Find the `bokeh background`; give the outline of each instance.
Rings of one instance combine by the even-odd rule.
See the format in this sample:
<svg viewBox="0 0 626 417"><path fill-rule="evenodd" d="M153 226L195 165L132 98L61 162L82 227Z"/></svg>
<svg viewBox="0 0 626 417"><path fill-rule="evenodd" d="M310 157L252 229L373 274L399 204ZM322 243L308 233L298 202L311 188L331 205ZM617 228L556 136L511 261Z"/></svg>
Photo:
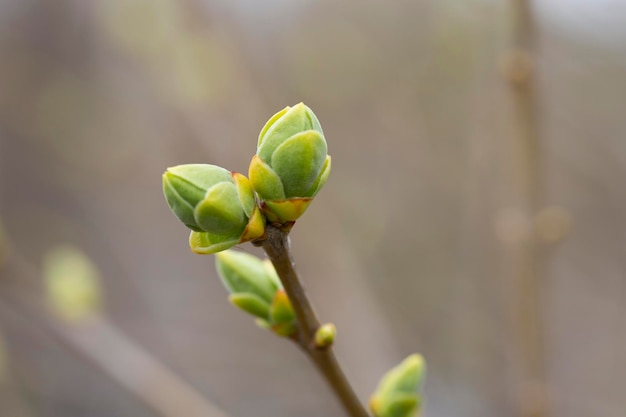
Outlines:
<svg viewBox="0 0 626 417"><path fill-rule="evenodd" d="M626 3L616 0L499 0L347 1L279 0L5 0L0 3L0 221L3 225L0 278L0 417L223 416L289 417L343 415L339 405L304 356L291 344L257 328L249 317L229 305L210 258L190 254L186 232L170 213L162 197L160 177L165 167L182 163L215 163L245 173L263 123L282 107L304 100L321 119L334 163L329 182L291 234L298 267L321 318L335 323L340 331L335 350L364 402L382 374L411 352L422 352L429 362L426 416L621 417L626 409L626 93ZM46 253L68 243L81 250L98 269L103 312L98 320L66 321L50 305L44 283Z"/></svg>

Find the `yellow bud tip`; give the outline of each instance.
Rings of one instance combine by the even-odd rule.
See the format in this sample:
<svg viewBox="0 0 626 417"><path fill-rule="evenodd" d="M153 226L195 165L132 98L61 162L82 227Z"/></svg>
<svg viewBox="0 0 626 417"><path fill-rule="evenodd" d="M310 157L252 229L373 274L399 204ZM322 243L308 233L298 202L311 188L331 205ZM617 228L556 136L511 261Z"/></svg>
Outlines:
<svg viewBox="0 0 626 417"><path fill-rule="evenodd" d="M266 234L265 227L265 221L259 208L255 206L252 213L247 226L245 228L240 239L240 243L244 243L250 241L262 238Z"/></svg>
<svg viewBox="0 0 626 417"><path fill-rule="evenodd" d="M378 397L374 395L369 399L368 405L374 416L378 416L378 411L380 407L380 401Z"/></svg>
<svg viewBox="0 0 626 417"><path fill-rule="evenodd" d="M416 369L421 370L425 367L425 361L424 357L420 354L414 353L407 357L404 361L403 367L404 365L408 368L412 368Z"/></svg>
<svg viewBox="0 0 626 417"><path fill-rule="evenodd" d="M316 348L322 349L330 347L333 343L336 336L336 329L335 325L331 323L327 323L319 327L316 332L314 340Z"/></svg>
<svg viewBox="0 0 626 417"><path fill-rule="evenodd" d="M406 375L412 375L416 380L418 387L421 385L425 377L426 369L426 362L423 356L419 354L415 353L407 357L397 368L403 369L403 373Z"/></svg>
<svg viewBox="0 0 626 417"><path fill-rule="evenodd" d="M284 223L297 220L306 210L312 202L313 198L309 197L296 198L292 198L280 200L265 201L266 211L268 215L268 211Z"/></svg>

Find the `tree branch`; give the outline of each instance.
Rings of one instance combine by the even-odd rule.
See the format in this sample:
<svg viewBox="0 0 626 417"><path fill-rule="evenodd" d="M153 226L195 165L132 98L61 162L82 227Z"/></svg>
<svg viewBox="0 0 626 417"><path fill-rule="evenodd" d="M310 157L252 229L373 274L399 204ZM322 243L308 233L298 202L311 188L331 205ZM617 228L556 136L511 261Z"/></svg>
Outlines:
<svg viewBox="0 0 626 417"><path fill-rule="evenodd" d="M347 414L353 417L369 417L369 415L359 400L341 369L331 347L321 348L316 346L314 340L316 331L319 327L319 323L312 306L298 277L290 251L288 232L273 225L267 225L267 239L257 243L264 249L272 262L290 300L295 313L298 326L296 341L322 374L341 402Z"/></svg>

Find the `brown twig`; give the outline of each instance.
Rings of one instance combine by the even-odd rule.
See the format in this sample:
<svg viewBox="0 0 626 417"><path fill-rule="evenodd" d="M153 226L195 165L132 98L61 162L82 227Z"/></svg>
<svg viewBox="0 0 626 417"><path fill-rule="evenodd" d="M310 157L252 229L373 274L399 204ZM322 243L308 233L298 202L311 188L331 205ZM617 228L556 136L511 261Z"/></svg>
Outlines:
<svg viewBox="0 0 626 417"><path fill-rule="evenodd" d="M288 232L269 224L267 228L267 238L258 243L265 251L273 264L291 302L298 322L298 333L295 340L305 353L313 362L329 384L341 402L346 412L352 417L370 417L361 403L350 385L334 355L331 347L321 349L315 346L314 340L316 331L319 327L319 322L294 267L294 263L290 253Z"/></svg>

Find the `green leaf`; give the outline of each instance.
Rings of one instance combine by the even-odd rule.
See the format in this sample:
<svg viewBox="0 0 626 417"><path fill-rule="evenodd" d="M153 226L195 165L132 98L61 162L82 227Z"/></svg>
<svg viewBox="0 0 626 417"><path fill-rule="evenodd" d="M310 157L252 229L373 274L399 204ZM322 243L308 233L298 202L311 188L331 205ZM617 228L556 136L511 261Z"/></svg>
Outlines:
<svg viewBox="0 0 626 417"><path fill-rule="evenodd" d="M425 375L425 363L423 357L418 354L412 354L398 365L390 370L381 380L379 387L379 391L388 392L394 392L415 393L419 388Z"/></svg>
<svg viewBox="0 0 626 417"><path fill-rule="evenodd" d="M225 251L216 255L216 269L223 283L230 293L247 293L254 294L266 302L269 306L272 302L275 294L278 289L273 280L268 275L262 260L252 255L246 253L234 251Z"/></svg>
<svg viewBox="0 0 626 417"><path fill-rule="evenodd" d="M416 415L419 409L419 397L415 394L408 394L400 393L391 395L386 400L381 403L381 408L375 412L378 417L412 417Z"/></svg>
<svg viewBox="0 0 626 417"><path fill-rule="evenodd" d="M237 188L239 199L244 211L245 215L249 218L251 217L254 210L257 207L253 189L250 182L248 178L243 175L239 173L233 173L232 177L235 184Z"/></svg>
<svg viewBox="0 0 626 417"><path fill-rule="evenodd" d="M288 106L283 109L272 116L266 123L260 132L257 147L260 147L266 134L270 127L286 113L292 108Z"/></svg>
<svg viewBox="0 0 626 417"><path fill-rule="evenodd" d="M280 324L294 321L295 315L289 299L285 291L281 289L276 292L270 308L270 320L272 324Z"/></svg>
<svg viewBox="0 0 626 417"><path fill-rule="evenodd" d="M327 153L327 148L326 143L322 135L318 132L313 130L309 130L293 136L279 146L272 155L271 161L268 163L280 178L283 185L285 194L287 198L298 197L311 197L311 195L307 195L318 179L324 166Z"/></svg>
<svg viewBox="0 0 626 417"><path fill-rule="evenodd" d="M278 289L282 289L283 287L279 277L272 263L269 259L264 259L262 262L267 274L270 279L274 284L274 286Z"/></svg>
<svg viewBox="0 0 626 417"><path fill-rule="evenodd" d="M177 177L170 175L167 172L163 174L163 192L168 205L177 218L190 229L197 231L201 230L194 220L194 210L195 204L204 196L205 191L198 189L187 182ZM203 195L196 199L196 195Z"/></svg>
<svg viewBox="0 0 626 417"><path fill-rule="evenodd" d="M282 337L289 337L295 335L297 331L297 327L295 321L290 321L292 322L288 322L272 325L271 328L274 333Z"/></svg>
<svg viewBox="0 0 626 417"><path fill-rule="evenodd" d="M245 311L261 319L267 319L269 312L269 304L256 295L248 293L238 293L229 295L229 301L236 306Z"/></svg>
<svg viewBox="0 0 626 417"><path fill-rule="evenodd" d="M249 167L249 176L252 187L258 194L261 199L266 200L283 199L285 198L285 194L282 182L280 178L272 168L255 155L252 160Z"/></svg>
<svg viewBox="0 0 626 417"><path fill-rule="evenodd" d="M201 231L201 227L196 222L194 215L194 210L197 204L201 202L205 197L207 190L214 185L223 182L233 183L230 172L221 167L205 164L188 164L168 168L162 177L163 187L163 192L169 207L179 220L189 228L196 231Z"/></svg>
<svg viewBox="0 0 626 417"><path fill-rule="evenodd" d="M248 223L245 228L242 234L240 239L240 243L251 241L261 238L265 233L265 218L259 208L255 206L249 219Z"/></svg>
<svg viewBox="0 0 626 417"><path fill-rule="evenodd" d="M239 243L239 239L235 239L229 236L223 235L217 235L206 232L200 232L192 231L189 237L189 244L192 251L198 254L213 254L231 248Z"/></svg>
<svg viewBox="0 0 626 417"><path fill-rule="evenodd" d="M306 210L312 202L312 198L289 198L291 199L265 201L266 206L266 210L268 210L277 218L284 222L297 220Z"/></svg>
<svg viewBox="0 0 626 417"><path fill-rule="evenodd" d="M219 166L208 164L185 164L168 168L166 172L170 175L185 181L201 190L205 193L207 189L220 182L232 182L231 172ZM203 194L200 198L201 200L204 196Z"/></svg>
<svg viewBox="0 0 626 417"><path fill-rule="evenodd" d="M196 207L194 211L194 218L202 230L215 234L223 235L227 235L233 238L239 238L248 221L246 217L238 195L236 186L231 182L222 182L210 188L207 192L205 197Z"/></svg>
<svg viewBox="0 0 626 417"><path fill-rule="evenodd" d="M413 354L408 357L398 365L386 373L381 380L375 392L370 399L370 407L377 417L407 417L414 416L419 410L419 402L420 398L418 392L425 376L425 363L423 357L418 354Z"/></svg>
<svg viewBox="0 0 626 417"><path fill-rule="evenodd" d="M307 195L314 197L320 190L326 182L329 176L331 169L331 156L327 155L323 166L321 174L319 175L317 179L311 187L307 192Z"/></svg>
<svg viewBox="0 0 626 417"><path fill-rule="evenodd" d="M310 111L302 102L289 109L276 120L266 129L264 134L260 139L259 145L257 151L258 156L265 161L270 161L272 155L275 149L292 136L304 131L313 129L312 120L307 114L307 110Z"/></svg>

